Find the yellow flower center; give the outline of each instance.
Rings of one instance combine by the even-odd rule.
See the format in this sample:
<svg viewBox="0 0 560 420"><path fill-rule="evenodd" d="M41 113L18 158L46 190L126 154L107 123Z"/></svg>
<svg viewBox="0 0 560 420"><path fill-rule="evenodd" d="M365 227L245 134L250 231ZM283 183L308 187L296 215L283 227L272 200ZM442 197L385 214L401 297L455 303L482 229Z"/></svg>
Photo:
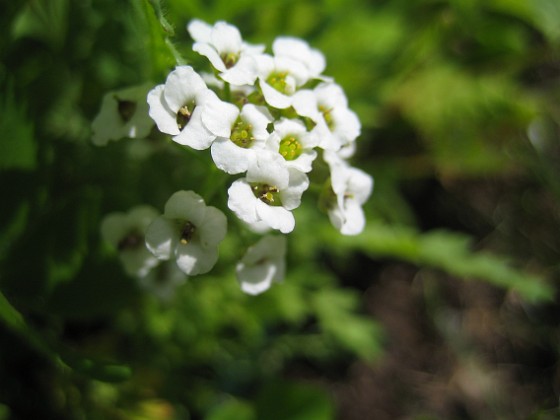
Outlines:
<svg viewBox="0 0 560 420"><path fill-rule="evenodd" d="M297 137L293 135L289 135L285 137L280 141L279 152L284 158L289 161L293 160L300 156L303 150L302 146Z"/></svg>
<svg viewBox="0 0 560 420"><path fill-rule="evenodd" d="M279 189L275 186L271 186L265 183L251 183L252 192L255 196L263 202L268 205L275 206L281 206L282 204L280 198Z"/></svg>
<svg viewBox="0 0 560 420"><path fill-rule="evenodd" d="M289 74L286 72L273 72L267 77L266 81L269 85L278 91L285 94L289 94L289 87L286 78Z"/></svg>
<svg viewBox="0 0 560 420"><path fill-rule="evenodd" d="M190 104L186 104L179 108L179 109L176 116L176 120L178 128L181 130L188 124L196 106L196 105L193 100Z"/></svg>
<svg viewBox="0 0 560 420"><path fill-rule="evenodd" d="M254 142L255 138L252 131L252 125L244 121L239 117L238 117L232 128L230 139L233 143L242 148L250 148Z"/></svg>
<svg viewBox="0 0 560 420"><path fill-rule="evenodd" d="M238 54L232 52L228 53L225 52L220 55L220 57L227 69L229 69L234 66L237 62L239 57Z"/></svg>

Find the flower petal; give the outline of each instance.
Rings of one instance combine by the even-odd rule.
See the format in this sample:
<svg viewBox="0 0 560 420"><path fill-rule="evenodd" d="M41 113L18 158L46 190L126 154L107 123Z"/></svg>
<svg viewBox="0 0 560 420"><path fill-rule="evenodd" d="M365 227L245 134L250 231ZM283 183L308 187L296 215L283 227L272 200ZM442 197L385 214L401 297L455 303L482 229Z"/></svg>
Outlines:
<svg viewBox="0 0 560 420"><path fill-rule="evenodd" d="M228 138L218 137L213 143L211 149L211 155L217 167L222 170L230 174L238 174L246 171L255 158L255 152L251 149L245 149L236 145Z"/></svg>
<svg viewBox="0 0 560 420"><path fill-rule="evenodd" d="M211 91L208 91L208 93L205 97L204 102L204 111L201 116L204 127L216 136L223 137L229 137L231 133L231 128L239 114L239 109L234 105L230 103L222 101Z"/></svg>
<svg viewBox="0 0 560 420"><path fill-rule="evenodd" d="M164 216L169 219L191 221L195 226L202 223L203 223L206 209L206 206L202 197L194 192L181 190L174 193L168 200L165 206Z"/></svg>
<svg viewBox="0 0 560 420"><path fill-rule="evenodd" d="M173 221L160 216L153 221L147 229L145 235L146 245L150 252L159 259L169 259L173 256L173 251L178 241L177 227Z"/></svg>
<svg viewBox="0 0 560 420"><path fill-rule="evenodd" d="M176 135L180 133L180 129L178 127L176 119L176 113L169 108L165 101L163 94L166 85L158 85L151 90L148 94L147 99L149 106L149 115L156 124L158 128L161 132L173 135Z"/></svg>
<svg viewBox="0 0 560 420"><path fill-rule="evenodd" d="M197 225L201 245L205 248L215 247L225 238L227 231L227 220L224 214L218 209L209 205L205 211L204 220Z"/></svg>
<svg viewBox="0 0 560 420"><path fill-rule="evenodd" d="M192 276L207 273L213 268L218 258L218 247L204 248L195 243L183 244L179 243L176 249L175 255L178 267L186 274Z"/></svg>

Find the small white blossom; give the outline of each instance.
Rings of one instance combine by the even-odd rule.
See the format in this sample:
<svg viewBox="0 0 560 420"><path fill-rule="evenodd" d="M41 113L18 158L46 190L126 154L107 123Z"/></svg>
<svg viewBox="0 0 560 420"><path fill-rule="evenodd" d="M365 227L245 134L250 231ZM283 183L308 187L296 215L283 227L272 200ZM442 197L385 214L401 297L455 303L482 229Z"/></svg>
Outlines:
<svg viewBox="0 0 560 420"><path fill-rule="evenodd" d="M301 202L301 195L309 187L309 180L305 174L292 168L287 168L279 154L268 154L262 153L254 166L250 167L245 178L239 179L233 182L228 191L228 207L243 221L261 231L264 226L286 233L291 232L295 226L295 220L291 211L299 206Z"/></svg>
<svg viewBox="0 0 560 420"><path fill-rule="evenodd" d="M207 206L202 198L192 191L178 191L171 196L165 206L164 214L153 221L146 231L146 244L149 250L158 258L162 260L175 259L180 269L187 275L203 274L211 270L218 258L218 244L224 239L227 228L227 222L223 213L215 207Z"/></svg>
<svg viewBox="0 0 560 420"><path fill-rule="evenodd" d="M109 92L104 95L99 112L92 123L92 141L95 145L100 146L106 145L110 140L118 140L124 138L143 138L147 136L154 125L153 121L148 116L148 105L146 102L146 95L151 86L147 85L141 85Z"/></svg>
<svg viewBox="0 0 560 420"><path fill-rule="evenodd" d="M275 236L266 236L262 238L255 244L248 249L236 267L236 275L241 287L242 291L251 295L257 295L269 289L273 282L280 282L284 279L285 271L286 237L277 235Z"/></svg>
<svg viewBox="0 0 560 420"><path fill-rule="evenodd" d="M193 45L193 50L208 58L213 67L218 71L221 79L233 85L253 85L257 75L254 56L264 51L264 46L254 46L244 42L238 29L234 26L222 21L218 21L212 26L198 19L193 19L187 27L188 32L195 41Z"/></svg>
<svg viewBox="0 0 560 420"><path fill-rule="evenodd" d="M149 271L159 263L158 259L153 256L145 246L145 231L149 224L158 216L158 211L148 206L136 206L126 213L120 212L111 213L105 216L101 224L101 234L104 240L111 244L119 253L119 258L125 270L129 275L137 277L143 277L147 275Z"/></svg>
<svg viewBox="0 0 560 420"><path fill-rule="evenodd" d="M301 121L282 118L274 124L274 130L269 137L267 141L267 145L270 149L280 153L286 162L287 166L298 170L307 173L312 170L312 164L318 153L313 148L319 144L319 138L312 133L308 133L304 124Z"/></svg>
<svg viewBox="0 0 560 420"><path fill-rule="evenodd" d="M148 272L146 276L142 277L138 280L140 287L160 300L166 302L171 301L177 288L186 282L188 277L184 272L180 270L176 263L171 261L162 261L158 260L159 264Z"/></svg>
<svg viewBox="0 0 560 420"><path fill-rule="evenodd" d="M256 161L258 152L264 148L266 140L269 135L267 128L268 124L272 121L272 117L266 109L262 107L258 107L252 104L246 104L234 121L231 122L232 125L230 137L218 137L213 143L211 147L211 155L217 167L230 174L236 174L246 172L251 165Z"/></svg>
<svg viewBox="0 0 560 420"><path fill-rule="evenodd" d="M297 90L309 80L309 73L303 64L289 57L284 56L280 57L274 57L263 54L256 57L258 68L258 73L259 85L266 103L275 108L282 109L289 108L292 104L292 97Z"/></svg>
<svg viewBox="0 0 560 420"><path fill-rule="evenodd" d="M315 122L316 126L314 130L322 140L320 147L326 150L339 150L343 148L346 150L352 150L352 144L360 134L361 130L361 124L356 114L348 108L347 99L341 87L334 83L322 83L313 90L302 90L297 92L294 96L292 105L299 115L309 118ZM347 158L352 153L346 153Z"/></svg>
<svg viewBox="0 0 560 420"><path fill-rule="evenodd" d="M179 66L168 75L165 84L157 86L149 92L147 99L149 106L149 115L156 123L160 131L172 135L175 142L200 150L207 149L217 136L229 136L231 127L227 123L239 111L234 105L221 101L213 91L208 88L202 78L189 66Z"/></svg>
<svg viewBox="0 0 560 420"><path fill-rule="evenodd" d="M334 152L324 151L324 158L330 167L331 177L330 176L331 187L330 194L334 194L327 201L327 210L331 222L343 235L356 235L362 232L365 226L365 217L362 206L367 200L371 194L373 187L373 179L370 175L359 169L352 167L338 155Z"/></svg>
<svg viewBox="0 0 560 420"><path fill-rule="evenodd" d="M326 66L326 61L324 55L319 50L311 48L307 42L301 39L293 37L287 37L278 37L274 40L272 48L275 57L287 57L303 64L308 71L310 78L318 78L324 70Z"/></svg>

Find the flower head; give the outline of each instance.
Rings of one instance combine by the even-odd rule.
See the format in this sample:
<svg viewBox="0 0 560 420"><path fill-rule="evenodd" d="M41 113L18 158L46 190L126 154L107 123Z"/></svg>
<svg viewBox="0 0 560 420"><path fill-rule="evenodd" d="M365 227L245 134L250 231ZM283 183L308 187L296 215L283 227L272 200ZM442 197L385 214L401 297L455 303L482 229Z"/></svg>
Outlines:
<svg viewBox="0 0 560 420"><path fill-rule="evenodd" d="M149 251L145 245L145 231L148 226L159 214L156 210L148 206L136 206L126 213L120 212L111 213L105 216L101 224L101 234L104 240L111 244L119 253L119 258L125 270L129 275L137 277L145 277L151 269L156 266L159 262Z"/></svg>
<svg viewBox="0 0 560 420"><path fill-rule="evenodd" d="M293 102L293 106L299 115L309 118L314 121L316 125L314 130L322 140L319 146L326 150L333 150L337 151L341 149L349 150L353 150L352 144L359 135L361 130L361 124L356 114L348 108L347 99L341 87L334 83L321 83L313 90L303 90L299 91L294 95Z"/></svg>
<svg viewBox="0 0 560 420"><path fill-rule="evenodd" d="M266 108L258 107L252 104L245 104L237 118L232 123L231 133L229 137L219 137L212 143L211 150L212 157L217 167L226 172L232 174L244 173L257 160L257 155L265 146L265 142L269 135L267 128L272 119Z"/></svg>
<svg viewBox="0 0 560 420"><path fill-rule="evenodd" d="M154 124L152 120L148 117L148 105L146 102L146 95L151 86L146 84L109 92L104 95L99 112L92 123L92 141L95 145L100 146L106 145L110 140L118 140L124 138L143 138L147 136Z"/></svg>
<svg viewBox="0 0 560 420"><path fill-rule="evenodd" d="M233 85L253 85L257 75L254 56L264 51L264 46L254 46L243 42L240 32L235 26L222 21L218 21L212 26L198 19L194 19L188 24L187 29L190 35L196 41L193 45L193 50L208 58L213 67L219 72L220 78Z"/></svg>
<svg viewBox="0 0 560 420"><path fill-rule="evenodd" d="M155 267L145 276L139 279L139 283L140 287L157 298L162 301L169 301L172 299L176 289L187 281L188 277L173 261L159 261L158 259L159 264Z"/></svg>
<svg viewBox="0 0 560 420"><path fill-rule="evenodd" d="M248 249L236 267L236 275L243 291L248 294L255 295L259 294L269 289L273 282L280 282L284 279L285 271L286 237L277 235L273 236L268 235L262 238L255 244Z"/></svg>
<svg viewBox="0 0 560 420"><path fill-rule="evenodd" d="M324 70L326 66L326 61L324 56L319 50L311 48L307 42L301 39L293 37L282 36L275 39L273 43L272 49L275 57L287 57L303 64L307 70L310 78L318 78Z"/></svg>
<svg viewBox="0 0 560 420"><path fill-rule="evenodd" d="M324 157L330 168L331 175L330 180L330 184L327 188L326 206L331 223L344 235L356 235L363 231L365 224L365 217L362 206L367 200L371 194L373 187L373 178L362 170L350 166L334 152L324 151Z"/></svg>
<svg viewBox="0 0 560 420"><path fill-rule="evenodd" d="M200 150L207 149L217 136L229 136L231 128L228 123L238 113L237 106L221 101L213 91L208 88L200 75L189 66L179 66L168 75L165 84L156 86L148 93L149 115L156 123L160 131L172 135L175 142Z"/></svg>
<svg viewBox="0 0 560 420"><path fill-rule="evenodd" d="M218 258L218 244L224 239L227 228L227 222L223 213L215 207L205 205L203 198L192 191L178 191L171 196L165 206L164 214L153 221L146 231L146 244L148 248L157 258L162 260L175 259L180 269L187 275L203 274L211 270Z"/></svg>
<svg viewBox="0 0 560 420"><path fill-rule="evenodd" d="M266 103L274 108L283 109L289 108L292 104L292 97L297 90L309 80L309 73L305 66L300 62L286 56L276 57L263 54L256 57L258 68L258 73L259 85Z"/></svg>
<svg viewBox="0 0 560 420"><path fill-rule="evenodd" d="M263 152L255 164L250 167L245 177L234 181L228 190L228 207L242 220L250 226L254 226L257 231L261 231L264 226L286 233L291 232L295 226L295 220L291 211L300 205L302 193L309 187L309 180L305 174L292 168L287 168L280 155L271 153L267 154Z"/></svg>

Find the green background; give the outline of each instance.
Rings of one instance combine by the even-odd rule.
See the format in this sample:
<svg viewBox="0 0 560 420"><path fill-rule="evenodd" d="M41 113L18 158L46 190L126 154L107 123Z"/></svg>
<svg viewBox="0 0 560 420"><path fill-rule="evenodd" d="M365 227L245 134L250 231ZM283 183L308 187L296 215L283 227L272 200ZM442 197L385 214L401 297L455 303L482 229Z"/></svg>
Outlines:
<svg viewBox="0 0 560 420"><path fill-rule="evenodd" d="M554 418L558 404L558 304L556 297L560 250L560 3L555 0L404 0L192 1L31 0L3 3L0 23L0 419L160 419L547 418ZM147 203L160 210L173 191L195 188L206 180L209 154L188 152L163 137L154 142L125 140L100 148L90 144L91 125L104 92L149 81L159 85L178 61L202 67L206 61L192 52L186 25L194 17L211 23L222 19L237 26L248 42L270 45L277 35L300 36L325 54L328 74L343 87L363 126L353 164L375 177L374 193L364 207L369 224L359 237L342 237L318 210L313 192L304 195L302 206L295 211L296 229L288 238L287 278L258 298L241 294L232 269L243 252L245 238L230 235L220 249L220 262L210 274L190 279L169 303L156 300L124 273L113 250L99 238L99 225L105 214ZM209 203L225 209L225 187Z"/></svg>

